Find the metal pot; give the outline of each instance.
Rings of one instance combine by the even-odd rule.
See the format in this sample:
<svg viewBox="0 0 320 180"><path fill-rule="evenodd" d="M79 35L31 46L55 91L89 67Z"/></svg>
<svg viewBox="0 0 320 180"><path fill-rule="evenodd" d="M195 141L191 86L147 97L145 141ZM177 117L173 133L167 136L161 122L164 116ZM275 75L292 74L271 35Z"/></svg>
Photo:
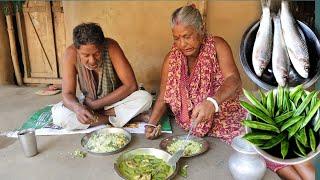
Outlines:
<svg viewBox="0 0 320 180"><path fill-rule="evenodd" d="M266 90L270 90L277 87L277 83L273 74L272 69L271 61L263 73L261 77L258 77L255 73L253 69L252 60L252 53L255 40L256 36L259 26L259 21L248 28L244 34L241 41L240 50L240 60L244 70L251 80L260 87ZM297 21L297 23L303 32L307 43L310 63L310 67L309 78L305 79L300 76L294 69L292 65L290 70L288 83L289 87L293 87L303 83L304 88L308 88L316 82L320 75L320 71L317 70L320 68L320 44L318 39L314 33L307 25L300 21Z"/></svg>
<svg viewBox="0 0 320 180"><path fill-rule="evenodd" d="M155 156L155 157L163 160L168 163L168 162L171 157L172 156L168 153L162 150L153 148L139 148L125 152L119 156L114 164L114 168L116 172L122 179L126 179L126 178L120 171L119 165L122 161L131 157L134 155L151 155ZM175 177L177 173L178 167L179 169L178 164L175 165L170 167L173 169L173 170L171 174L167 177L167 179L171 179Z"/></svg>
<svg viewBox="0 0 320 180"><path fill-rule="evenodd" d="M299 157L287 159L283 159L279 157L274 156L262 149L257 146L252 145L252 146L256 151L259 154L266 159L272 162L285 165L291 165L300 164L310 160L316 157L320 154L320 144L319 144L316 149L316 152L309 152L306 157ZM312 123L314 126L319 119L320 121L320 111L319 109L312 119ZM247 133L251 132L251 128L247 127L245 127L245 132ZM249 113L246 119L251 119L251 115Z"/></svg>
<svg viewBox="0 0 320 180"><path fill-rule="evenodd" d="M232 175L235 180L259 180L263 178L265 174L266 170L266 164L264 160L255 150L250 143L249 144L246 140L242 139L242 136L237 136L232 140L232 144L231 145L235 151L230 157L228 163L229 169Z"/></svg>

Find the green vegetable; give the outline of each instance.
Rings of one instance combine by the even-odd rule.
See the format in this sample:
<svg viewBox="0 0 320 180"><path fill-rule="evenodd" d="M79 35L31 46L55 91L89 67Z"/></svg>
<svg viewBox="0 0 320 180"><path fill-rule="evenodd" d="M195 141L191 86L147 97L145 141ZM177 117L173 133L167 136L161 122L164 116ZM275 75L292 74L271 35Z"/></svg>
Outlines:
<svg viewBox="0 0 320 180"><path fill-rule="evenodd" d="M304 110L307 106L309 102L310 102L312 98L315 93L316 92L311 92L311 93L307 95L307 97L303 101L298 107L293 116L299 116Z"/></svg>
<svg viewBox="0 0 320 180"><path fill-rule="evenodd" d="M275 119L274 119L276 123L279 123L291 117L294 113L293 111L289 111L289 112L282 114L279 116L275 117Z"/></svg>
<svg viewBox="0 0 320 180"><path fill-rule="evenodd" d="M283 131L294 124L303 119L303 117L301 116L297 116L295 117L294 117L290 119L283 124L280 129L281 133Z"/></svg>
<svg viewBox="0 0 320 180"><path fill-rule="evenodd" d="M283 100L283 88L280 86L278 86L277 97L277 105L278 109L283 108L282 104Z"/></svg>
<svg viewBox="0 0 320 180"><path fill-rule="evenodd" d="M303 86L301 85L296 86L295 88L292 88L294 89L290 91L289 95L290 99L294 99L294 98L298 93L303 91Z"/></svg>
<svg viewBox="0 0 320 180"><path fill-rule="evenodd" d="M259 100L255 98L250 92L245 90L244 88L243 90L244 94L251 103L257 108L264 113L270 117L271 115L271 113L258 101ZM267 103L268 105L268 102Z"/></svg>
<svg viewBox="0 0 320 180"><path fill-rule="evenodd" d="M283 140L281 143L281 150L282 158L284 159L286 156L288 152L289 148L289 141L287 140Z"/></svg>
<svg viewBox="0 0 320 180"><path fill-rule="evenodd" d="M188 174L187 171L188 165L184 165L184 167L183 165L179 172L179 175L185 178L187 178Z"/></svg>
<svg viewBox="0 0 320 180"><path fill-rule="evenodd" d="M202 144L196 141L190 140L187 141L178 139L179 140L175 140L168 146L167 147L167 151L173 154L176 152L187 143L187 144L184 151L184 156L188 156L196 154L200 152L202 148Z"/></svg>
<svg viewBox="0 0 320 180"><path fill-rule="evenodd" d="M126 177L126 179L133 180L140 180L144 179L153 180L161 180L166 179L173 173L173 169L163 160L155 157L156 156L150 155L133 155L133 156L127 159L120 162L119 165L119 170L122 175Z"/></svg>
<svg viewBox="0 0 320 180"><path fill-rule="evenodd" d="M123 134L109 133L111 134L102 133L98 133L100 134L93 134L89 139L86 145L87 149L91 150L90 151L98 153L111 152L115 151L123 147L128 143L129 139Z"/></svg>
<svg viewBox="0 0 320 180"><path fill-rule="evenodd" d="M300 153L304 156L306 156L306 152L305 149L296 138L295 140L296 144Z"/></svg>
<svg viewBox="0 0 320 180"><path fill-rule="evenodd" d="M243 138L248 139L246 140L257 139L268 140L276 136L273 134L262 132L250 132L252 133L248 133L243 136Z"/></svg>
<svg viewBox="0 0 320 180"><path fill-rule="evenodd" d="M261 97L261 103L265 106L266 106L267 100L267 98L265 94L259 89L260 99Z"/></svg>
<svg viewBox="0 0 320 180"><path fill-rule="evenodd" d="M245 120L241 122L243 123L241 124L245 124L244 125L251 128L263 130L276 132L278 133L280 132L278 128L276 126L269 124L256 121L249 120Z"/></svg>
<svg viewBox="0 0 320 180"><path fill-rule="evenodd" d="M79 150L75 150L73 154L74 157L79 158L85 158L87 154L88 153Z"/></svg>
<svg viewBox="0 0 320 180"><path fill-rule="evenodd" d="M314 133L312 129L310 127L309 132L309 138L310 146L313 152L317 151L316 150L316 141Z"/></svg>
<svg viewBox="0 0 320 180"><path fill-rule="evenodd" d="M297 106L300 99L301 99L302 95L304 92L305 91L299 91L295 97L294 97L293 101L296 106Z"/></svg>
<svg viewBox="0 0 320 180"><path fill-rule="evenodd" d="M306 147L308 146L307 136L306 133L305 128L304 128L300 130L299 129L298 133L295 134L295 138L298 140Z"/></svg>
<svg viewBox="0 0 320 180"><path fill-rule="evenodd" d="M300 157L304 158L304 155L303 155L295 150L293 150L294 153Z"/></svg>
<svg viewBox="0 0 320 180"><path fill-rule="evenodd" d="M254 145L259 146L261 146L265 144L267 142L265 140L257 139L245 139L247 140Z"/></svg>
<svg viewBox="0 0 320 180"><path fill-rule="evenodd" d="M318 110L320 106L320 101L318 101L312 108L309 113L308 113L301 126L300 129L304 128L312 118Z"/></svg>
<svg viewBox="0 0 320 180"><path fill-rule="evenodd" d="M274 97L273 91L270 91L267 96L267 108L268 112L270 112L272 118L274 115L274 110L275 106Z"/></svg>
<svg viewBox="0 0 320 180"><path fill-rule="evenodd" d="M275 146L285 139L287 135L287 134L285 131L283 132L274 138L268 141L267 142L267 143L262 146L261 149L269 149Z"/></svg>
<svg viewBox="0 0 320 180"><path fill-rule="evenodd" d="M284 159L290 155L291 159L293 153L299 156L304 156L311 151L316 151L319 144L317 139L320 132L320 118L317 114L320 108L320 100L317 98L319 93L315 91L309 92L304 90L302 84L290 90L288 87L278 87L277 91L272 90L265 94L260 91L261 100L260 101L251 93L245 90L244 93L251 103L251 104L244 101L240 102L242 107L243 107L248 111L252 118L242 121L243 125L252 129L252 132L251 132L242 137L261 149L272 149L267 152L281 152L281 156L277 155L280 153L273 154L276 156L282 157Z"/></svg>
<svg viewBox="0 0 320 180"><path fill-rule="evenodd" d="M320 117L317 117L319 118L315 120L316 124L315 122L314 130L315 132L319 132L318 131L320 127Z"/></svg>
<svg viewBox="0 0 320 180"><path fill-rule="evenodd" d="M275 124L271 118L259 110L248 103L244 101L241 101L240 103L242 107L243 107L249 111L250 113L259 118L267 123L271 124Z"/></svg>
<svg viewBox="0 0 320 180"><path fill-rule="evenodd" d="M287 129L288 133L289 131L288 137L289 139L296 134L300 127L302 123L302 121L300 121L298 122L292 126Z"/></svg>

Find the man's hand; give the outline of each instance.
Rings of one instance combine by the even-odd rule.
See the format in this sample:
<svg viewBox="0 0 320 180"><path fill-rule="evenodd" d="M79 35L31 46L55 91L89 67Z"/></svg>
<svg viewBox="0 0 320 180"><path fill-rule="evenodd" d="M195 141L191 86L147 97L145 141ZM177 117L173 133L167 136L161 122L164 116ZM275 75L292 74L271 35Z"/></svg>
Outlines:
<svg viewBox="0 0 320 180"><path fill-rule="evenodd" d="M206 122L211 119L215 111L215 107L214 106L210 101L206 100L204 100L195 107L192 112L191 118L195 121L195 125L199 124L201 122Z"/></svg>
<svg viewBox="0 0 320 180"><path fill-rule="evenodd" d="M86 95L84 102L84 104L90 108L90 109L94 110L98 110L96 103L96 101L91 98L87 96Z"/></svg>
<svg viewBox="0 0 320 180"><path fill-rule="evenodd" d="M88 107L81 105L80 105L78 106L74 109L76 114L77 119L83 124L88 124L92 123L92 120L95 119L93 113L92 114Z"/></svg>

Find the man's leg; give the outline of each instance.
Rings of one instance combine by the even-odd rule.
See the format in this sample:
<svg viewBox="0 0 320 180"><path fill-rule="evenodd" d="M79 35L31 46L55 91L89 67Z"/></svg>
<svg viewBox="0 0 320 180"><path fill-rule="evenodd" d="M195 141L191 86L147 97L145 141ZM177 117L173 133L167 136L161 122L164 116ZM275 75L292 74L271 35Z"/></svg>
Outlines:
<svg viewBox="0 0 320 180"><path fill-rule="evenodd" d="M152 97L147 91L139 90L140 91L136 91L123 100L116 103L110 106L104 108L107 110L114 108L114 110L115 116L110 115L109 117L109 121L113 126L118 127L122 127L127 123L133 118L139 114L145 111L149 110L152 104Z"/></svg>
<svg viewBox="0 0 320 180"><path fill-rule="evenodd" d="M70 130L82 129L86 129L91 125L87 124L83 124L78 121L75 113L64 106L62 102L59 102L52 107L52 113L53 123L65 129Z"/></svg>

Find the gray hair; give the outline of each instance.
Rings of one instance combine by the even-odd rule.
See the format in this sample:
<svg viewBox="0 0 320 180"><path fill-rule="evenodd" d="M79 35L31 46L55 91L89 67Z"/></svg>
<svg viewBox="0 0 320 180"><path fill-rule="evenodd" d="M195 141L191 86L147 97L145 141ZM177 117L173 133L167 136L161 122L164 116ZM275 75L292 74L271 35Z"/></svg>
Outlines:
<svg viewBox="0 0 320 180"><path fill-rule="evenodd" d="M203 22L201 14L198 9L194 7L191 5L187 6L184 6L177 9L172 13L171 18L171 28L172 28L176 25L180 24L189 25L193 26L200 34L203 34Z"/></svg>

